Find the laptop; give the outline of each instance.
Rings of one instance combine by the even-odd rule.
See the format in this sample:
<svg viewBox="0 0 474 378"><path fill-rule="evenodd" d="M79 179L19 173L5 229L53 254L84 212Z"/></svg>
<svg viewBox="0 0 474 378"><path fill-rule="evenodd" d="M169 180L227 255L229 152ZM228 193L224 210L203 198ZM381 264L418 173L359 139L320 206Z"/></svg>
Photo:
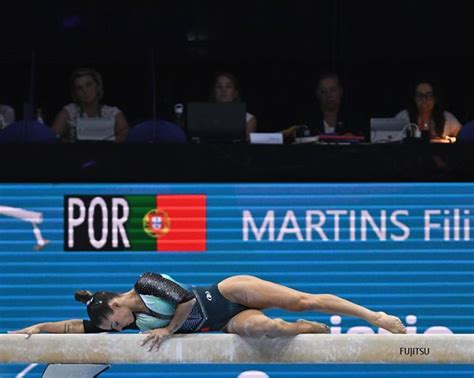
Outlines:
<svg viewBox="0 0 474 378"><path fill-rule="evenodd" d="M77 141L94 141L98 142L103 141L115 141L115 118L78 118L76 127L77 137Z"/></svg>
<svg viewBox="0 0 474 378"><path fill-rule="evenodd" d="M406 131L408 127L409 123L405 119L394 117L396 118L371 118L370 122L371 138L371 143L384 143L401 142L406 136Z"/></svg>
<svg viewBox="0 0 474 378"><path fill-rule="evenodd" d="M187 113L186 124L187 134L191 141L196 142L244 142L246 139L246 103L201 103L195 102L187 104Z"/></svg>

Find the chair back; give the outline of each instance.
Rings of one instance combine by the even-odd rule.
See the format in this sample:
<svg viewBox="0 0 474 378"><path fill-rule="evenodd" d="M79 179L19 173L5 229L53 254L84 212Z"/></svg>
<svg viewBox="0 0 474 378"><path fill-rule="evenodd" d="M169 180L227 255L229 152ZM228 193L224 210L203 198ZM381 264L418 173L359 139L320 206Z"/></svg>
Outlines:
<svg viewBox="0 0 474 378"><path fill-rule="evenodd" d="M156 121L146 121L136 125L130 129L127 136L126 143L186 143L187 139L185 134L181 127L176 124L162 120Z"/></svg>
<svg viewBox="0 0 474 378"><path fill-rule="evenodd" d="M37 121L18 121L9 125L4 129L0 131L0 143L45 143L49 144L54 143L58 143L59 140L51 128Z"/></svg>
<svg viewBox="0 0 474 378"><path fill-rule="evenodd" d="M463 126L457 136L457 142L460 143L474 143L474 121L471 121Z"/></svg>

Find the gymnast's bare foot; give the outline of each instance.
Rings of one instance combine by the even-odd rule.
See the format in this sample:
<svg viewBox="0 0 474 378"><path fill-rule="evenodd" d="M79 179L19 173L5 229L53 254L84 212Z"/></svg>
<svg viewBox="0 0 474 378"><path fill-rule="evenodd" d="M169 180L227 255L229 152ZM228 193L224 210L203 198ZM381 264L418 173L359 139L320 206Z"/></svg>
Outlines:
<svg viewBox="0 0 474 378"><path fill-rule="evenodd" d="M329 328L326 324L315 322L310 321L303 319L299 319L295 322L298 323L304 323L312 326L312 328L313 328L311 333L330 333L330 329Z"/></svg>
<svg viewBox="0 0 474 378"><path fill-rule="evenodd" d="M389 315L383 312L377 312L375 321L371 324L384 329L392 333L400 334L404 334L407 332L405 327L402 323L399 318L395 317L396 316Z"/></svg>

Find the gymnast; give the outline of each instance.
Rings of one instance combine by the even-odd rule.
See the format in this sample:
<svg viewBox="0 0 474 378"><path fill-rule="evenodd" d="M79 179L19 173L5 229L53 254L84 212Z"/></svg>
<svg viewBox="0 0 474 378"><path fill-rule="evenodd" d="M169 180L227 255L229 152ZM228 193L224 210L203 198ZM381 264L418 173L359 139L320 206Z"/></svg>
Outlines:
<svg viewBox="0 0 474 378"><path fill-rule="evenodd" d="M306 311L317 311L325 313L354 316L363 319L375 327L379 327L394 333L406 333L405 327L397 317L381 312L375 312L331 294L311 294L302 292L252 276L243 275L233 276L211 286L190 286L182 284L165 274L143 273L135 284L132 290L119 294L107 292L98 292L94 294L88 291L79 291L75 293L75 299L86 304L90 320L70 320L37 324L10 333L27 334L27 338L40 332L59 333L85 333L116 332L129 329L137 329L148 334L141 345L148 344L149 350L158 349L162 342L175 333L185 333L219 331L253 337L266 336L272 338L309 333L329 333L329 327L324 324L301 319L295 322L287 322L281 319L267 317L261 310L277 308L295 312Z"/></svg>

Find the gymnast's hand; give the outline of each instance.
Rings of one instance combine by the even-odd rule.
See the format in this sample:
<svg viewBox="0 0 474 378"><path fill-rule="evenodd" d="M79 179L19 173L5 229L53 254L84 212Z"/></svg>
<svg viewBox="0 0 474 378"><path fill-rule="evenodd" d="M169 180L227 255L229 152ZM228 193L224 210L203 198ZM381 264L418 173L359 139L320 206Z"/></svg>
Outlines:
<svg viewBox="0 0 474 378"><path fill-rule="evenodd" d="M149 331L144 332L148 334L141 344L142 347L150 342L151 342L150 346L148 350L148 351L152 351L155 347L157 351L158 350L162 343L172 335L168 328L160 328Z"/></svg>
<svg viewBox="0 0 474 378"><path fill-rule="evenodd" d="M41 331L40 325L34 325L20 330L12 331L8 331L9 334L26 334L26 335L25 339L29 339L33 334L37 334L42 332Z"/></svg>

